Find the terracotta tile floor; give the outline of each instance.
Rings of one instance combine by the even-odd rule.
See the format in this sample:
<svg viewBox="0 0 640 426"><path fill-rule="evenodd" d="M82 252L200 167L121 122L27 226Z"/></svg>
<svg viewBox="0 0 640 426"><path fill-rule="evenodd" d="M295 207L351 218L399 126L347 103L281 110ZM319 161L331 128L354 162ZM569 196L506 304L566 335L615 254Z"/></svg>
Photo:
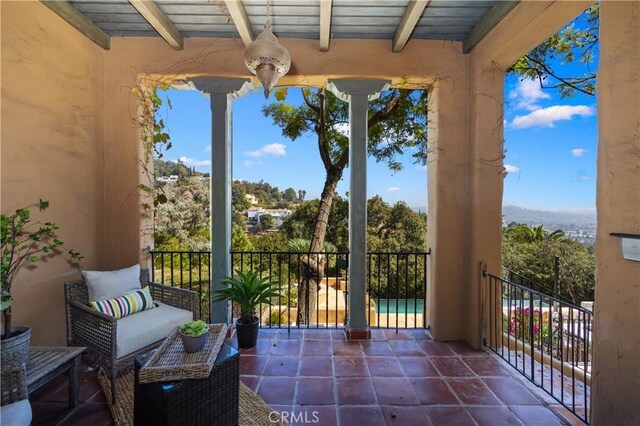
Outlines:
<svg viewBox="0 0 640 426"><path fill-rule="evenodd" d="M433 343L425 330L373 330L371 341L345 341L341 330L293 330L266 330L261 330L258 345L250 350L241 350L241 380L276 410L287 416L290 424L343 425L520 425L551 425L567 424L515 378L496 360L486 353L473 350L463 343ZM86 425L97 426L111 424L111 418L103 395L99 388L95 372L86 367L82 375L81 405L73 411L66 406L66 378L60 377L31 395L34 417L33 425ZM235 339L226 342L235 347Z"/></svg>

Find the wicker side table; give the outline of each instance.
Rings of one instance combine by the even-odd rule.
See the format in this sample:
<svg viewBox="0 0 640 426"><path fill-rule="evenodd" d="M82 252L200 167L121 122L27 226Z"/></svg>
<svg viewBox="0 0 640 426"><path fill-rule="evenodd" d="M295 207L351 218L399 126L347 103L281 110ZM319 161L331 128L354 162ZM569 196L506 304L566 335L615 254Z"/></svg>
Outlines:
<svg viewBox="0 0 640 426"><path fill-rule="evenodd" d="M134 425L199 425L234 426L238 424L239 414L239 352L227 345L223 345L218 355L213 368L208 378L202 379L187 379L173 382L139 383L138 376L139 371L154 352L150 352L135 358L134 411Z"/></svg>

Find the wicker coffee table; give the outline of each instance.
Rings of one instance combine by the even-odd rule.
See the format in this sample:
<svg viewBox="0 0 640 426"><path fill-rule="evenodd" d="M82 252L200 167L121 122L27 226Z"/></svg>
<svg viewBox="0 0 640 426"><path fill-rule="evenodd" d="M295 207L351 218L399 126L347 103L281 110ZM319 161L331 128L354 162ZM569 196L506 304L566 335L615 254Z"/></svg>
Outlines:
<svg viewBox="0 0 640 426"><path fill-rule="evenodd" d="M239 352L226 345L222 345L210 374L207 378L199 379L186 379L169 382L139 383L139 371L151 357L155 351L137 357L135 361L134 406L134 424L155 425L207 425L234 426L238 424L239 408Z"/></svg>

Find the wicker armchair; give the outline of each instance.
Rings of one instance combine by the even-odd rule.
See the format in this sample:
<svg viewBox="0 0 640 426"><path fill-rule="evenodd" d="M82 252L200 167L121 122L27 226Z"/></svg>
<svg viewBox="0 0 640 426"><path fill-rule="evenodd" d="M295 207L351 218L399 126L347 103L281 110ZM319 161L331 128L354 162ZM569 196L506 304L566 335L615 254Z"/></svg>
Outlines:
<svg viewBox="0 0 640 426"><path fill-rule="evenodd" d="M24 363L23 365L3 368L0 374L1 382L0 421L2 424L13 425L29 425L32 418L31 408L28 399L28 389L26 383L26 371Z"/></svg>
<svg viewBox="0 0 640 426"><path fill-rule="evenodd" d="M159 346L166 336L157 341L124 355L118 356L118 321L123 321L102 313L88 306L88 289L84 280L65 283L65 290L67 325L67 338L69 346L84 346L88 348L87 354L94 362L104 369L111 378L112 402L116 401L116 378L118 373L133 365L134 358ZM198 304L198 294L189 290L166 286L149 282L149 269L141 269L140 279L142 287L149 287L153 299L166 305L192 312L192 319L196 319ZM131 315L131 317L142 314L145 312ZM149 324L150 329L155 325Z"/></svg>

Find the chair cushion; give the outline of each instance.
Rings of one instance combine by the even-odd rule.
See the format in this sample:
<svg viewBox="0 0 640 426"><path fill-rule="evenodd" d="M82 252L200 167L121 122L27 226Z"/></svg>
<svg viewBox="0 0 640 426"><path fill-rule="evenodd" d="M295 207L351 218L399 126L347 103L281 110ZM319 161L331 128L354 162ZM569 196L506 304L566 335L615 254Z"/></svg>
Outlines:
<svg viewBox="0 0 640 426"><path fill-rule="evenodd" d="M139 312L155 308L154 302L150 293L149 286L141 289L128 292L116 298L107 300L89 302L90 306L98 311L117 318L121 318Z"/></svg>
<svg viewBox="0 0 640 426"><path fill-rule="evenodd" d="M129 291L141 288L140 277L140 265L134 265L130 267L114 271L82 271L82 273L87 285L88 295L90 301L98 301L112 299L122 295Z"/></svg>
<svg viewBox="0 0 640 426"><path fill-rule="evenodd" d="M172 306L157 302L158 307L121 318L117 322L117 348L116 353L117 359L125 356L165 338L178 326L186 322L193 320L193 313L189 311L177 308Z"/></svg>
<svg viewBox="0 0 640 426"><path fill-rule="evenodd" d="M3 406L0 409L0 423L4 426L28 426L32 420L32 410L29 401L25 399L14 403Z"/></svg>

